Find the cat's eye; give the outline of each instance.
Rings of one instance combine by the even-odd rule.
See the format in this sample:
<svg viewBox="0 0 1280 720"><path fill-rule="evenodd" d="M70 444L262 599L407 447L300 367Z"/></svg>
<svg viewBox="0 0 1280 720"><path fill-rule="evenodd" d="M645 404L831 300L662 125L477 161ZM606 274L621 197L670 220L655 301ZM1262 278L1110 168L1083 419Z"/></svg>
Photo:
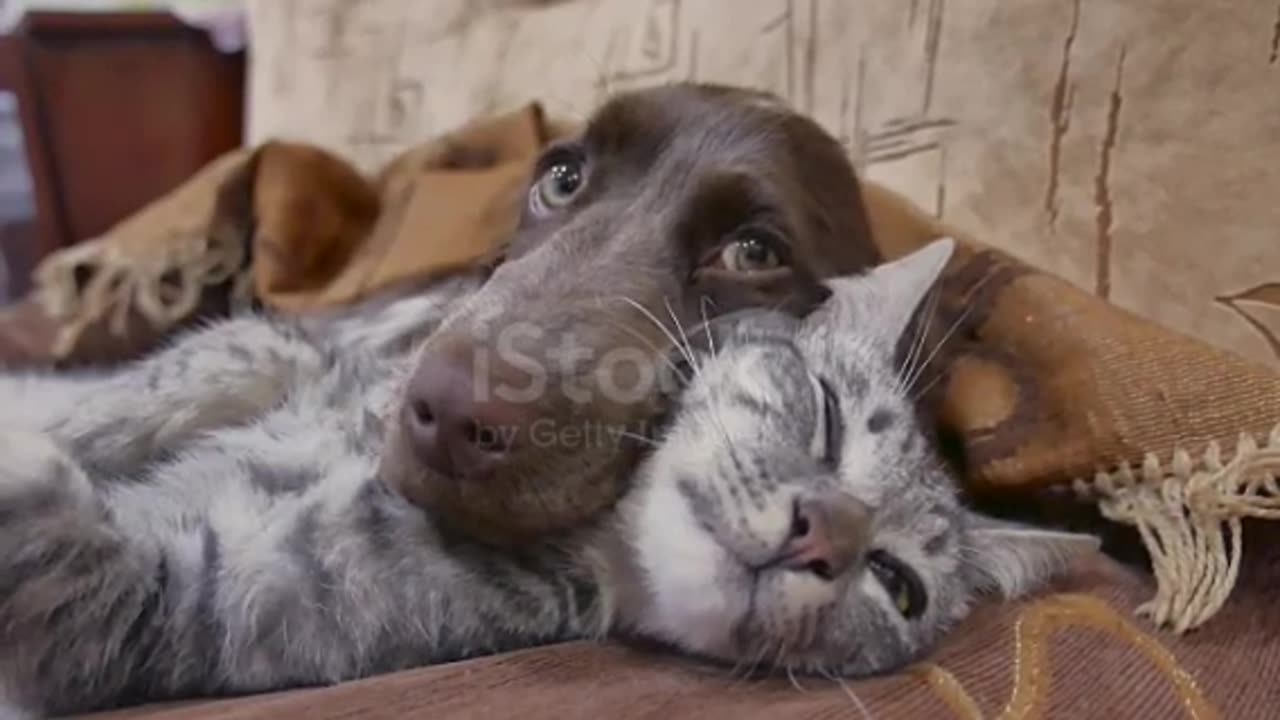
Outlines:
<svg viewBox="0 0 1280 720"><path fill-rule="evenodd" d="M547 166L531 189L529 202L531 210L537 215L543 215L566 206L580 193L585 184L585 167L580 158L567 153Z"/></svg>
<svg viewBox="0 0 1280 720"><path fill-rule="evenodd" d="M831 467L839 467L843 433L843 423L839 398L829 382L824 378L818 378L818 383L821 390L823 447L821 458L824 463Z"/></svg>
<svg viewBox="0 0 1280 720"><path fill-rule="evenodd" d="M927 606L927 595L922 581L914 571L899 559L882 550L873 550L868 555L868 566L873 575L885 590L898 612L906 619L913 619L923 614Z"/></svg>
<svg viewBox="0 0 1280 720"><path fill-rule="evenodd" d="M717 263L724 269L736 273L757 273L780 268L785 264L778 242L773 236L762 231L747 231L731 240L721 250Z"/></svg>

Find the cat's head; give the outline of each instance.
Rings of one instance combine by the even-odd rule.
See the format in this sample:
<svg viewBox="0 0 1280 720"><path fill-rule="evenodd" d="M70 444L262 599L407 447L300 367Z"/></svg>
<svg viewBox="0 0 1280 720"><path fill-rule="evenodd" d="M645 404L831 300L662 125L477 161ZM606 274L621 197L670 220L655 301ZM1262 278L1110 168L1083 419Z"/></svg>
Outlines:
<svg viewBox="0 0 1280 720"><path fill-rule="evenodd" d="M910 319L952 253L953 241L942 240L864 275L831 280L831 299L806 320L758 311L716 323L679 371L689 377L663 438L644 465L635 491L622 505L625 532L638 570L634 595L620 619L635 632L692 653L736 663L762 662L801 671L864 674L893 670L919 657L985 593L1011 597L1043 584L1077 555L1098 547L1094 538L1010 525L978 515L961 505L956 484L918 427L907 382L893 355Z"/></svg>

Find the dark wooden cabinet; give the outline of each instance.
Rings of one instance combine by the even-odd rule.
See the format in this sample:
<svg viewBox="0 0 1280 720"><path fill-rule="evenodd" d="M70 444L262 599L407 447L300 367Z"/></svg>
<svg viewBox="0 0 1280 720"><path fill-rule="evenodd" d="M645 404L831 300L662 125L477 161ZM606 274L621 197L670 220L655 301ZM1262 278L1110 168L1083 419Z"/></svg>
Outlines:
<svg viewBox="0 0 1280 720"><path fill-rule="evenodd" d="M17 94L28 162L34 185L36 213L33 261L57 249L101 233L116 222L182 182L211 159L242 144L245 56L218 52L206 34L162 13L31 13L0 45L0 82Z"/></svg>

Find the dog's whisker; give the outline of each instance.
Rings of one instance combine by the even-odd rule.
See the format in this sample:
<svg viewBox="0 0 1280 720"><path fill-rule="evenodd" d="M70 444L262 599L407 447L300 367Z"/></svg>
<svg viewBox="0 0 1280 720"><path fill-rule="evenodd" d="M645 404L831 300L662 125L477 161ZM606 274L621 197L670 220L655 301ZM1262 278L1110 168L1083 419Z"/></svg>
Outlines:
<svg viewBox="0 0 1280 720"><path fill-rule="evenodd" d="M672 320L684 344L688 357L696 357L691 344L681 322L672 308L669 297L664 297L664 304L668 313ZM700 372L700 365L691 361L692 368L695 376Z"/></svg>
<svg viewBox="0 0 1280 720"><path fill-rule="evenodd" d="M707 337L709 348L710 356L712 360L717 359L717 350L707 313L707 306L710 305L714 308L714 303L708 296L702 296L700 300L700 313L702 318L704 331Z"/></svg>
<svg viewBox="0 0 1280 720"><path fill-rule="evenodd" d="M695 369L697 365L695 360L687 348L683 346L677 338L666 325L662 322L650 311L640 303L629 297L625 296L620 296L623 301L629 304L644 315L648 319L669 339L674 347L680 351L682 355L689 364L691 369Z"/></svg>
<svg viewBox="0 0 1280 720"><path fill-rule="evenodd" d="M641 333L623 322L613 318L608 318L610 322L624 331L630 334L645 345L648 348L678 377L686 384L691 381L691 377L672 361L666 352L662 351Z"/></svg>

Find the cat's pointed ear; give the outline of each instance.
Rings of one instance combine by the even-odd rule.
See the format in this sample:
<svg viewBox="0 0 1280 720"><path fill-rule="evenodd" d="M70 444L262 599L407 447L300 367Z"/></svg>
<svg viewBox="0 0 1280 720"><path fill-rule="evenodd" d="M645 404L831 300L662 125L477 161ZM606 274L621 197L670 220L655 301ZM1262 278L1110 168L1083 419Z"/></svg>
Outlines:
<svg viewBox="0 0 1280 720"><path fill-rule="evenodd" d="M1098 538L1091 535L1034 528L998 520L970 512L968 534L963 559L978 580L978 590L998 594L1006 598L1014 598L1038 588L1067 571L1075 561L1098 551L1101 544Z"/></svg>
<svg viewBox="0 0 1280 720"><path fill-rule="evenodd" d="M861 275L832 278L826 283L832 294L831 301L853 309L860 332L876 332L884 341L895 344L905 330L917 308L931 289L954 252L955 242L951 237L943 237L901 258L880 265Z"/></svg>

